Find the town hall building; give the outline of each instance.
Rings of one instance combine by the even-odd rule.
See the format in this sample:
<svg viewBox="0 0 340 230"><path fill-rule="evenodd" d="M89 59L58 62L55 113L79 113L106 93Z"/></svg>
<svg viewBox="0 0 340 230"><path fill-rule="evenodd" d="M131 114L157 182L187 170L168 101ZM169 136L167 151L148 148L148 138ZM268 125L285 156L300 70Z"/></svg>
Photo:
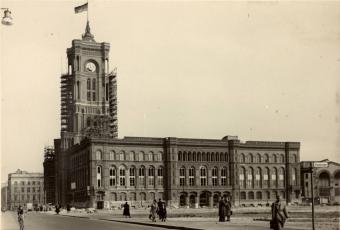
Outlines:
<svg viewBox="0 0 340 230"><path fill-rule="evenodd" d="M222 195L230 197L234 205L268 205L279 194L288 202L296 202L300 197L300 142L242 141L236 136L226 136L219 139L197 139L170 137L130 137L118 138L117 103L117 73L109 71L109 59L110 43L97 43L90 30L88 21L82 39L73 39L71 48L67 48L68 66L68 73L61 76L61 138L54 141L55 160L55 202L63 205L70 204L76 207L88 207L109 209L120 206L126 200L133 206L147 206L154 199L164 199L170 207L214 207Z"/></svg>

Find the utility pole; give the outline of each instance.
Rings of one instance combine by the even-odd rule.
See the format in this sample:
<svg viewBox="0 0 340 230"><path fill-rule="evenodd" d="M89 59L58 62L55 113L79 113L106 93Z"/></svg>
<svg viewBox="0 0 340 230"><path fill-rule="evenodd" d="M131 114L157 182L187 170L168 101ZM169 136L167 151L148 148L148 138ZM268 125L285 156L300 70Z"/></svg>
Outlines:
<svg viewBox="0 0 340 230"><path fill-rule="evenodd" d="M314 215L314 185L313 181L314 181L313 165L312 165L310 170L311 178L311 188L312 204L312 230L315 230Z"/></svg>

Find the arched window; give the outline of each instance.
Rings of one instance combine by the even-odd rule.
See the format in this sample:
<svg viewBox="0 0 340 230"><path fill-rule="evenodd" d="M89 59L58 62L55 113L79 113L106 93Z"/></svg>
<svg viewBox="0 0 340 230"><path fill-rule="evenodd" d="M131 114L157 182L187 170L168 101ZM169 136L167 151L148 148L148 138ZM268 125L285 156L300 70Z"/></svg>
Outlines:
<svg viewBox="0 0 340 230"><path fill-rule="evenodd" d="M89 79L87 79L87 101L91 101L91 80Z"/></svg>
<svg viewBox="0 0 340 230"><path fill-rule="evenodd" d="M198 152L197 159L197 161L201 161L201 154L202 153Z"/></svg>
<svg viewBox="0 0 340 230"><path fill-rule="evenodd" d="M248 199L250 200L254 200L254 193L255 192L251 191L249 192L248 193Z"/></svg>
<svg viewBox="0 0 340 230"><path fill-rule="evenodd" d="M130 195L130 201L136 201L136 193L135 192L131 192Z"/></svg>
<svg viewBox="0 0 340 230"><path fill-rule="evenodd" d="M153 186L155 185L154 180L155 182L154 176L155 178L155 168L151 166L148 171L148 184L149 186Z"/></svg>
<svg viewBox="0 0 340 230"><path fill-rule="evenodd" d="M206 161L206 153L204 151L202 154L202 161Z"/></svg>
<svg viewBox="0 0 340 230"><path fill-rule="evenodd" d="M146 194L143 192L141 192L140 195L142 201L145 201L146 199Z"/></svg>
<svg viewBox="0 0 340 230"><path fill-rule="evenodd" d="M112 151L110 151L109 154L109 160L114 160L115 158L115 153Z"/></svg>
<svg viewBox="0 0 340 230"><path fill-rule="evenodd" d="M190 152L188 152L188 161L192 161L192 153Z"/></svg>
<svg viewBox="0 0 340 230"><path fill-rule="evenodd" d="M214 163L215 159L215 153L211 153L211 161L213 161Z"/></svg>
<svg viewBox="0 0 340 230"><path fill-rule="evenodd" d="M254 163L255 162L254 159L253 155L250 153L249 159L251 163Z"/></svg>
<svg viewBox="0 0 340 230"><path fill-rule="evenodd" d="M292 181L293 185L298 185L298 173L296 168L292 168Z"/></svg>
<svg viewBox="0 0 340 230"><path fill-rule="evenodd" d="M261 187L261 168L258 167L256 170L255 181L256 181L256 185L257 187Z"/></svg>
<svg viewBox="0 0 340 230"><path fill-rule="evenodd" d="M102 182L101 184L102 180L102 167L101 166L97 166L97 186L98 188L102 187Z"/></svg>
<svg viewBox="0 0 340 230"><path fill-rule="evenodd" d="M109 169L109 182L110 186L115 186L116 184L116 170L112 165Z"/></svg>
<svg viewBox="0 0 340 230"><path fill-rule="evenodd" d="M211 153L209 151L207 154L207 161L211 161Z"/></svg>
<svg viewBox="0 0 340 230"><path fill-rule="evenodd" d="M277 163L277 157L274 153L273 157L274 163Z"/></svg>
<svg viewBox="0 0 340 230"><path fill-rule="evenodd" d="M198 160L197 159L196 152L193 152L193 160L194 162Z"/></svg>
<svg viewBox="0 0 340 230"><path fill-rule="evenodd" d="M184 150L183 155L183 161L187 161L187 154Z"/></svg>
<svg viewBox="0 0 340 230"><path fill-rule="evenodd" d="M214 167L212 170L212 184L213 186L217 186L218 184L217 175L218 177L218 171L217 167Z"/></svg>
<svg viewBox="0 0 340 230"><path fill-rule="evenodd" d="M293 158L293 163L297 163L297 157L294 153Z"/></svg>
<svg viewBox="0 0 340 230"><path fill-rule="evenodd" d="M96 160L102 160L102 155L101 151L97 150L96 153Z"/></svg>
<svg viewBox="0 0 340 230"><path fill-rule="evenodd" d="M254 172L253 168L250 168L246 171L248 172L247 179L247 187L249 188L253 188L254 186L254 181L253 183L254 177Z"/></svg>
<svg viewBox="0 0 340 230"><path fill-rule="evenodd" d="M226 185L227 172L227 168L223 167L221 170L221 185L224 186Z"/></svg>
<svg viewBox="0 0 340 230"><path fill-rule="evenodd" d="M96 79L93 79L92 82L92 101L96 101Z"/></svg>
<svg viewBox="0 0 340 230"><path fill-rule="evenodd" d="M240 159L240 163L245 163L245 155L242 153L241 152Z"/></svg>
<svg viewBox="0 0 340 230"><path fill-rule="evenodd" d="M282 159L280 160L282 164L283 163L285 162L284 155L282 153L280 158Z"/></svg>
<svg viewBox="0 0 340 230"><path fill-rule="evenodd" d="M131 161L135 161L135 154L132 150L129 155L131 156L129 156L130 160Z"/></svg>
<svg viewBox="0 0 340 230"><path fill-rule="evenodd" d="M180 168L179 174L180 182L180 186L185 186L186 182L185 184L186 171L185 173L186 170L184 166Z"/></svg>
<svg viewBox="0 0 340 230"><path fill-rule="evenodd" d="M240 195L240 199L242 200L246 200L246 192L241 192Z"/></svg>
<svg viewBox="0 0 340 230"><path fill-rule="evenodd" d="M278 173L277 170L274 166L274 168L272 172L272 179L271 177L272 181L272 185L275 187L277 187L278 186L277 181L278 177L277 179L278 175L277 177Z"/></svg>
<svg viewBox="0 0 340 230"><path fill-rule="evenodd" d="M220 161L225 161L225 157L224 153L220 153Z"/></svg>
<svg viewBox="0 0 340 230"><path fill-rule="evenodd" d="M260 153L256 154L258 155L258 163L262 163L261 158L261 157Z"/></svg>
<svg viewBox="0 0 340 230"><path fill-rule="evenodd" d="M145 168L142 166L143 167L139 168L139 183L141 186L145 186Z"/></svg>
<svg viewBox="0 0 340 230"><path fill-rule="evenodd" d="M148 159L146 160L150 161L153 161L153 152L149 152L148 155Z"/></svg>
<svg viewBox="0 0 340 230"><path fill-rule="evenodd" d="M120 151L119 158L120 161L124 161L125 160L124 157L125 153L122 151L121 153Z"/></svg>
<svg viewBox="0 0 340 230"><path fill-rule="evenodd" d="M77 99L80 100L81 96L81 87L80 89L81 85L80 87L80 83L81 82L77 81Z"/></svg>
<svg viewBox="0 0 340 230"><path fill-rule="evenodd" d="M269 168L265 168L265 170L263 172L263 186L268 187L269 185L269 181L268 183L269 179L269 171L270 173Z"/></svg>
<svg viewBox="0 0 340 230"><path fill-rule="evenodd" d="M124 167L122 165L119 169L119 176L120 186L126 186L126 181L125 177L126 175L126 171Z"/></svg>
<svg viewBox="0 0 340 230"><path fill-rule="evenodd" d="M163 161L163 154L164 153L160 152L158 154L158 161Z"/></svg>
<svg viewBox="0 0 340 230"><path fill-rule="evenodd" d="M200 176L201 186L206 186L207 184L207 171L206 167L202 166L200 169Z"/></svg>
<svg viewBox="0 0 340 230"><path fill-rule="evenodd" d="M159 186L163 186L164 171L163 167L159 167L158 170L158 178L157 176L158 184Z"/></svg>
<svg viewBox="0 0 340 230"><path fill-rule="evenodd" d="M144 152L139 152L138 157L139 162L140 161L144 161Z"/></svg>
<svg viewBox="0 0 340 230"><path fill-rule="evenodd" d="M265 163L270 163L269 159L269 155L267 154L265 154L264 158L265 156Z"/></svg>
<svg viewBox="0 0 340 230"><path fill-rule="evenodd" d="M129 170L129 178L130 186L134 187L135 185L135 177L136 171L134 167L131 167Z"/></svg>
<svg viewBox="0 0 340 230"><path fill-rule="evenodd" d="M219 155L220 157L219 153L216 153L215 155L217 163L218 162L220 161Z"/></svg>
<svg viewBox="0 0 340 230"><path fill-rule="evenodd" d="M182 153L181 150L178 154L178 161L182 161Z"/></svg>
<svg viewBox="0 0 340 230"><path fill-rule="evenodd" d="M284 168L280 168L279 173L279 185L280 187L284 187L285 186L285 182L284 177L285 179L285 173Z"/></svg>
<svg viewBox="0 0 340 230"><path fill-rule="evenodd" d="M241 167L240 170L239 178L240 182L240 186L241 188L245 188L246 187L245 178L246 171L244 167Z"/></svg>
<svg viewBox="0 0 340 230"><path fill-rule="evenodd" d="M189 169L189 186L194 186L195 184L195 169L196 168L192 167L190 168Z"/></svg>

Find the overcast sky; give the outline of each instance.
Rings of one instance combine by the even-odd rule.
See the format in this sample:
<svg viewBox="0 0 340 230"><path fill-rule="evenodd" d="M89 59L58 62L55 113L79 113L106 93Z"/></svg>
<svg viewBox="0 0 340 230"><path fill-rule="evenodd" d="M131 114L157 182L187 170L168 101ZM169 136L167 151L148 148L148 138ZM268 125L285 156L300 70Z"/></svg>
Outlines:
<svg viewBox="0 0 340 230"><path fill-rule="evenodd" d="M243 141L251 140L268 141L301 141L301 160L320 160L325 158L340 162L340 80L340 2L256 2L154 1L108 1L90 0L89 13L91 29L97 42L111 43L110 66L118 69L118 106L119 137L130 136L203 138L220 139L226 135L236 135ZM66 71L66 48L70 47L72 39L79 39L84 32L86 21L86 13L74 14L74 7L86 1L2 1L2 7L10 7L15 24L9 27L1 25L1 121L2 181L7 180L7 174L19 168L28 171L43 172L43 147L53 144L53 139L60 137L60 74Z"/></svg>

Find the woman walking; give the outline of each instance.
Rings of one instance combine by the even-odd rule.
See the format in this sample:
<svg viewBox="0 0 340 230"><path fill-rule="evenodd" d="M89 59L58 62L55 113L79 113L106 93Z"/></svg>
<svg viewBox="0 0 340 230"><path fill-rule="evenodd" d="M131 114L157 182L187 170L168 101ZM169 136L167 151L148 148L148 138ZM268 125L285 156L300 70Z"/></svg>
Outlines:
<svg viewBox="0 0 340 230"><path fill-rule="evenodd" d="M156 217L157 207L157 203L155 199L151 205L149 219L150 219L154 222L156 222Z"/></svg>

